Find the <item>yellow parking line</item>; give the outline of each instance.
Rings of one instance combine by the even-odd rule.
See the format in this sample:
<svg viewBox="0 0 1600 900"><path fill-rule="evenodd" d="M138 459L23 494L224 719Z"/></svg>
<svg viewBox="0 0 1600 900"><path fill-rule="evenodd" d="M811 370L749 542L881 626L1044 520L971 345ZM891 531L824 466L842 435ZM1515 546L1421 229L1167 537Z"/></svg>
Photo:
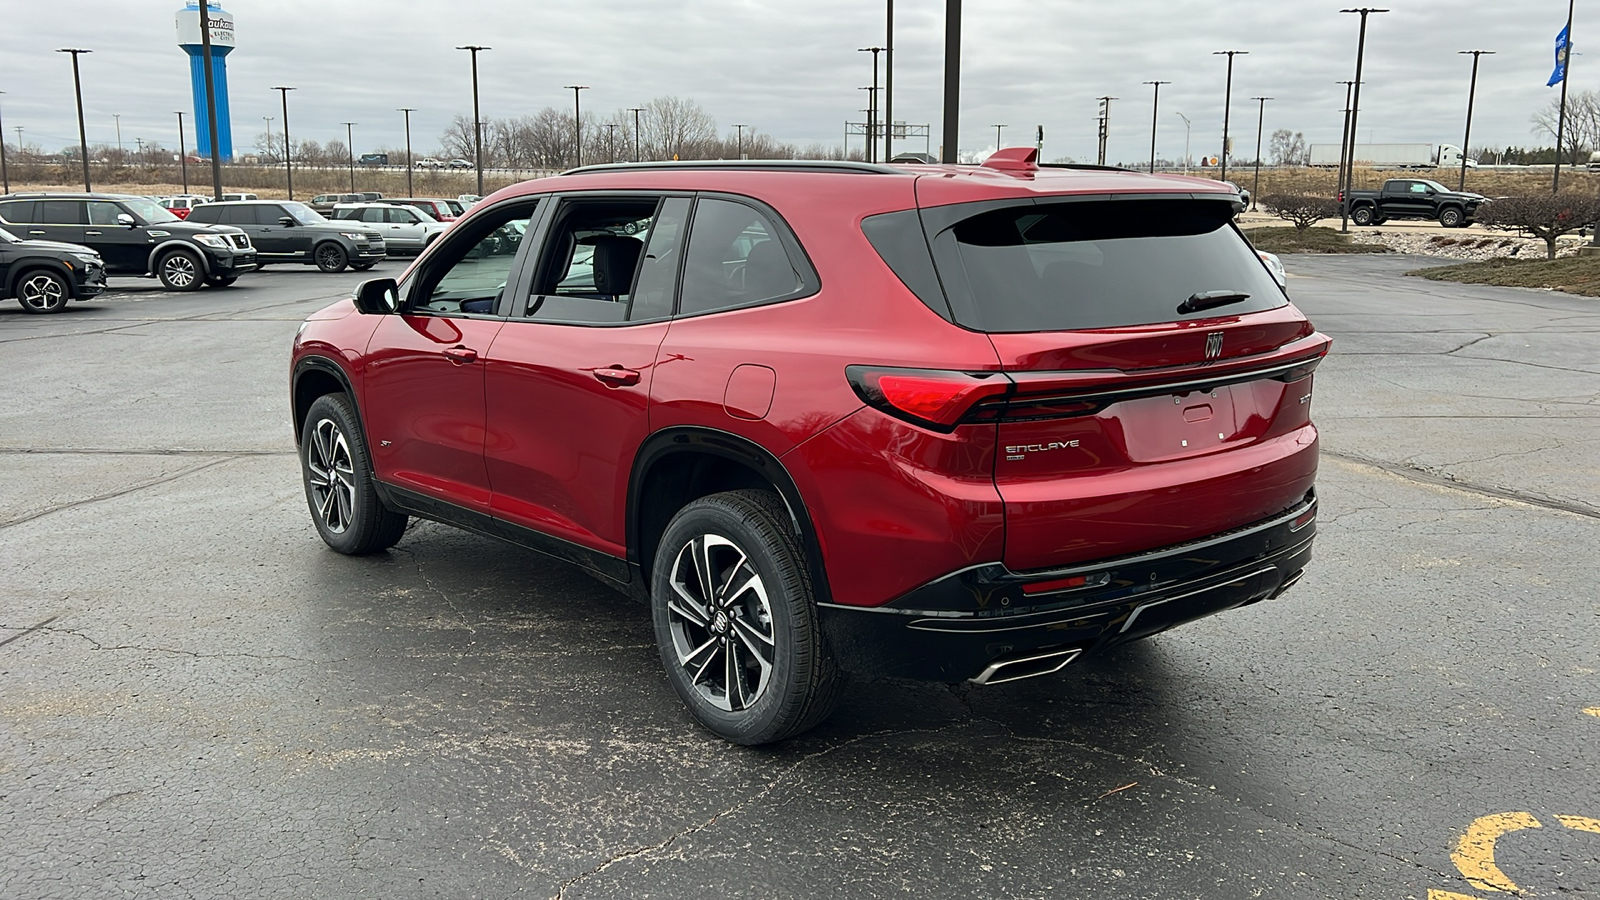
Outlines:
<svg viewBox="0 0 1600 900"><path fill-rule="evenodd" d="M1520 888L1499 869L1495 861L1495 842L1506 833L1543 826L1528 812L1506 812L1481 816L1469 825L1451 856L1452 860L1465 879L1476 888L1511 893L1520 892Z"/></svg>
<svg viewBox="0 0 1600 900"><path fill-rule="evenodd" d="M1593 833L1600 834L1600 820L1586 817L1565 815L1557 815L1556 817L1561 824L1570 829L1585 831Z"/></svg>
<svg viewBox="0 0 1600 900"><path fill-rule="evenodd" d="M1583 713L1600 718L1600 706L1583 709Z"/></svg>
<svg viewBox="0 0 1600 900"><path fill-rule="evenodd" d="M1479 898L1452 892L1435 889L1429 889L1426 900L1479 900Z"/></svg>

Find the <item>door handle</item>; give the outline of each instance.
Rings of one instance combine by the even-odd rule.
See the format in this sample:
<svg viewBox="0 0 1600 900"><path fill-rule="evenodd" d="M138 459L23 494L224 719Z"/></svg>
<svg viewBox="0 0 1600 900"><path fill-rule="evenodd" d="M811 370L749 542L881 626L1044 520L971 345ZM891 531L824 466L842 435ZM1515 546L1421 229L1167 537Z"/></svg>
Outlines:
<svg viewBox="0 0 1600 900"><path fill-rule="evenodd" d="M97 236L102 235L102 232L97 230L92 230L84 232L86 236Z"/></svg>
<svg viewBox="0 0 1600 900"><path fill-rule="evenodd" d="M462 365L474 362L477 358L477 352L473 349L462 346L457 346L443 350L443 355L450 359L454 365Z"/></svg>
<svg viewBox="0 0 1600 900"><path fill-rule="evenodd" d="M43 230L30 230L28 234L37 235L43 235L47 233Z"/></svg>
<svg viewBox="0 0 1600 900"><path fill-rule="evenodd" d="M594 377L609 386L627 386L639 384L640 378L640 373L634 370L613 366L615 367L600 368L593 370Z"/></svg>

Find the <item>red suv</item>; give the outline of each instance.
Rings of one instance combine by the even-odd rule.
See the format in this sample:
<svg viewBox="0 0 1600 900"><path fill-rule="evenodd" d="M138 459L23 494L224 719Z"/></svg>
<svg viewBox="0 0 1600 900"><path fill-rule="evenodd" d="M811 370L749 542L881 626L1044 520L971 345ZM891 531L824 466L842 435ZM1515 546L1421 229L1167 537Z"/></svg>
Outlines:
<svg viewBox="0 0 1600 900"><path fill-rule="evenodd" d="M639 164L591 167L507 188L477 205L395 281L381 278L307 320L293 345L292 402L309 506L323 540L340 553L365 554L395 545L413 515L512 541L584 567L651 605L662 660L672 685L700 723L730 740L753 745L795 735L828 715L845 670L950 682L994 683L1057 671L1074 659L1284 592L1308 563L1316 513L1317 433L1309 418L1313 371L1331 344L1291 303L1233 224L1238 195L1217 182L1089 167L1037 166L1032 150L1002 150L981 167L805 162Z"/></svg>

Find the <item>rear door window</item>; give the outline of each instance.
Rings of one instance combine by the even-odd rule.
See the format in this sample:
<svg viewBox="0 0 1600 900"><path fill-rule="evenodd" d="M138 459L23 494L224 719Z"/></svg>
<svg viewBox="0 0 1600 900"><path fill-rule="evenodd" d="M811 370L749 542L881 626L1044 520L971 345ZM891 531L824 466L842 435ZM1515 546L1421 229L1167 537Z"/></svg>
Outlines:
<svg viewBox="0 0 1600 900"><path fill-rule="evenodd" d="M85 225L84 215L85 205L84 201L68 200L43 200L38 202L36 213L39 224L62 225Z"/></svg>
<svg viewBox="0 0 1600 900"><path fill-rule="evenodd" d="M1220 201L1184 199L1142 199L1116 201L1032 202L981 212L959 221L932 237L933 258L957 322L975 330L1000 333L1109 328L1254 312L1287 304L1285 295L1232 224L1232 204ZM1177 308L1193 295L1220 291L1248 295L1244 300L1196 312L1180 313Z"/></svg>

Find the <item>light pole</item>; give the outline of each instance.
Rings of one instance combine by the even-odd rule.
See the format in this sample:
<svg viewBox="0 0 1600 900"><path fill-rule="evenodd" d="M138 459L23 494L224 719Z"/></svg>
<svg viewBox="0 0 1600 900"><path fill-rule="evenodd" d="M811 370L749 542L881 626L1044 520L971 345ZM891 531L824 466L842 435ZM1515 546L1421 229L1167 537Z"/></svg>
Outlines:
<svg viewBox="0 0 1600 900"><path fill-rule="evenodd" d="M1387 13L1388 9L1366 8L1341 9L1340 13L1358 13L1360 17L1360 25L1357 57L1350 117L1350 163L1347 168L1343 190L1346 200L1341 205L1341 232L1348 233L1348 222L1349 214L1348 192L1353 183L1353 170L1356 151L1356 141L1365 40L1368 16L1373 13Z"/></svg>
<svg viewBox="0 0 1600 900"><path fill-rule="evenodd" d="M208 128L213 178L213 200L220 202L222 198L222 183L219 124L217 112L209 14L209 0L199 0L198 19L202 37L202 52Z"/></svg>
<svg viewBox="0 0 1600 900"><path fill-rule="evenodd" d="M1184 174L1189 175L1191 121L1187 116L1180 112L1173 113L1184 121L1186 130L1185 135Z"/></svg>
<svg viewBox="0 0 1600 900"><path fill-rule="evenodd" d="M1562 33L1565 39L1565 46L1560 48L1560 65L1562 89L1558 114L1555 162L1552 186L1552 193L1559 192L1559 182L1563 144L1565 116L1568 82L1570 77L1571 51L1571 29L1573 17L1574 0L1569 0L1569 10L1566 26Z"/></svg>
<svg viewBox="0 0 1600 900"><path fill-rule="evenodd" d="M180 170L182 175L183 193L188 195L189 187L187 175L187 155L186 151L183 118L185 114L183 111L176 111L178 119Z"/></svg>
<svg viewBox="0 0 1600 900"><path fill-rule="evenodd" d="M1212 55L1224 55L1228 57L1227 68L1227 78L1225 92L1224 127L1221 160L1221 172L1218 180L1226 182L1229 146L1229 133L1231 110L1231 81L1233 64L1235 55L1248 55L1248 51L1226 50L1216 52Z"/></svg>
<svg viewBox="0 0 1600 900"><path fill-rule="evenodd" d="M941 146L941 162L954 164L958 161L959 121L960 50L961 44L961 0L946 0L943 112L943 142Z"/></svg>
<svg viewBox="0 0 1600 900"><path fill-rule="evenodd" d="M123 154L123 144L120 132L120 114L113 114L119 157Z"/></svg>
<svg viewBox="0 0 1600 900"><path fill-rule="evenodd" d="M873 75L869 106L872 111L868 115L866 143L867 149L866 162L876 162L876 124L877 94L879 87L879 71L878 64L879 54L885 48L877 46L858 48L858 52L868 52L872 53Z"/></svg>
<svg viewBox="0 0 1600 900"><path fill-rule="evenodd" d="M615 163L615 148L614 143L615 130L618 126L613 122L609 122L605 124L608 131L608 163Z"/></svg>
<svg viewBox="0 0 1600 900"><path fill-rule="evenodd" d="M476 170L477 174L477 193L481 196L483 192L483 163L481 133L482 132L479 102L479 91L477 58L478 52L492 49L486 46L478 45L463 45L454 49L470 51L473 90L474 128L474 138Z"/></svg>
<svg viewBox="0 0 1600 900"><path fill-rule="evenodd" d="M270 152L272 148L271 124L275 117L267 116L262 116L266 124L266 130L268 151Z"/></svg>
<svg viewBox="0 0 1600 900"><path fill-rule="evenodd" d="M292 145L289 132L289 122L287 104L287 92L297 88L285 86L275 86L270 89L280 91L282 102L282 120L284 124L283 132L286 178L286 184L289 200L293 200L292 163Z"/></svg>
<svg viewBox="0 0 1600 900"><path fill-rule="evenodd" d="M1008 127L1004 124L997 124L992 126L996 128L997 137L996 146L996 153L1002 146L1002 141L1001 134L1004 127Z"/></svg>
<svg viewBox="0 0 1600 900"><path fill-rule="evenodd" d="M893 159L892 147L894 124L892 113L894 21L894 0L887 0L887 11L885 53L885 85L884 108L885 133L884 142L884 161L887 162Z"/></svg>
<svg viewBox="0 0 1600 900"><path fill-rule="evenodd" d="M1120 98L1108 96L1103 96L1096 99L1100 102L1099 119L1099 143L1097 164L1106 165L1110 105L1112 101Z"/></svg>
<svg viewBox="0 0 1600 900"><path fill-rule="evenodd" d="M1337 82L1346 85L1346 101L1343 111L1343 129L1341 135L1341 153L1336 181L1336 187L1341 204L1343 201L1343 195L1346 173L1351 164L1353 153L1350 128L1351 96L1354 84L1353 80Z"/></svg>
<svg viewBox="0 0 1600 900"><path fill-rule="evenodd" d="M748 127L744 124L734 124L738 134L736 159L743 159L742 138L742 134L743 128Z"/></svg>
<svg viewBox="0 0 1600 900"><path fill-rule="evenodd" d="M347 128L347 155L349 163L350 191L355 193L354 163L353 144L353 126L360 123L350 122L342 122Z"/></svg>
<svg viewBox="0 0 1600 900"><path fill-rule="evenodd" d="M629 108L630 111L634 113L635 123L634 136L634 147L633 162L641 162L640 149L640 116L645 108Z"/></svg>
<svg viewBox="0 0 1600 900"><path fill-rule="evenodd" d="M1155 168L1157 140L1157 120L1159 109L1159 89L1161 85L1172 83L1168 81L1157 81L1143 82L1153 86L1153 97L1151 139L1151 151L1149 167L1149 172L1153 174Z"/></svg>
<svg viewBox="0 0 1600 900"><path fill-rule="evenodd" d="M409 113L416 108L397 108L397 111L402 111L404 115L404 123L406 146L407 197L414 197L413 186L413 168L411 136L409 122Z"/></svg>
<svg viewBox="0 0 1600 900"><path fill-rule="evenodd" d="M869 92L868 107L864 109L866 126L866 136L864 140L864 146L863 161L872 163L875 153L873 141L874 129L873 125L876 112L876 99L877 91L874 86L868 85L857 89Z"/></svg>
<svg viewBox="0 0 1600 900"><path fill-rule="evenodd" d="M0 193L9 193L9 178L6 164L3 131L3 119L0 119ZM6 92L0 91L0 95Z"/></svg>
<svg viewBox="0 0 1600 900"><path fill-rule="evenodd" d="M56 51L71 54L72 59L74 82L80 138L80 146L82 169L86 192L92 191L84 119L78 58L81 54L94 52L90 50L73 48L63 48Z"/></svg>
<svg viewBox="0 0 1600 900"><path fill-rule="evenodd" d="M1464 191L1467 166L1467 156L1470 144L1470 134L1475 96L1475 89L1481 55L1494 55L1496 51L1472 50L1470 51L1458 51L1458 55L1473 55L1473 61L1465 128L1461 153L1462 157L1458 187L1458 191Z"/></svg>
<svg viewBox="0 0 1600 900"><path fill-rule="evenodd" d="M568 85L564 88L574 90L575 116L576 167L582 167L582 157L581 103L580 98L580 91L590 87L585 85Z"/></svg>
<svg viewBox="0 0 1600 900"><path fill-rule="evenodd" d="M1264 116L1264 103L1275 98L1269 97L1254 97L1250 99L1259 101L1258 114L1258 137L1256 146L1254 183L1251 198L1251 208L1254 212L1258 207L1257 199L1259 194L1261 162L1261 151Z"/></svg>

